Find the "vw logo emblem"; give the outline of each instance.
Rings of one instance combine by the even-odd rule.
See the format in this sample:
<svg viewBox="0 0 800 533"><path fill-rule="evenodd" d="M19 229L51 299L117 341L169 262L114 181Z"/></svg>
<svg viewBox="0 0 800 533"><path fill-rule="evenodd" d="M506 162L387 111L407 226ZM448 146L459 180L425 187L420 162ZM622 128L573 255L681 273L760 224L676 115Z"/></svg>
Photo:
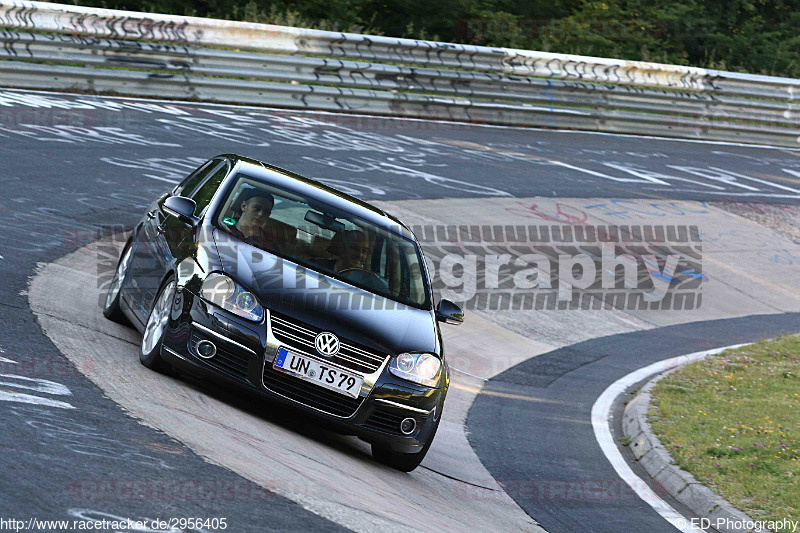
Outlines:
<svg viewBox="0 0 800 533"><path fill-rule="evenodd" d="M319 354L328 357L334 356L339 352L340 346L339 339L333 333L327 332L322 332L315 337L315 347Z"/></svg>

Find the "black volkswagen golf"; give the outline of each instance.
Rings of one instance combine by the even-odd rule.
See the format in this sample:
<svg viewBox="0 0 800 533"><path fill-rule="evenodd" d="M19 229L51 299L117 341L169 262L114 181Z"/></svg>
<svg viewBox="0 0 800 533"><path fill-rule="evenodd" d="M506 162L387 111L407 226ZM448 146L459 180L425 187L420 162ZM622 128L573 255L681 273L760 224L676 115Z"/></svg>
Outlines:
<svg viewBox="0 0 800 533"><path fill-rule="evenodd" d="M217 377L305 412L339 432L355 435L371 444L375 460L409 472L420 464L430 446L440 421L450 378L438 323L460 324L464 314L454 303L443 299L434 307L427 271L420 246L407 226L379 209L322 184L259 161L235 155L224 155L212 158L152 204L123 249L105 301L104 315L111 320L131 322L143 335L140 358L143 365L161 372L179 371Z"/></svg>

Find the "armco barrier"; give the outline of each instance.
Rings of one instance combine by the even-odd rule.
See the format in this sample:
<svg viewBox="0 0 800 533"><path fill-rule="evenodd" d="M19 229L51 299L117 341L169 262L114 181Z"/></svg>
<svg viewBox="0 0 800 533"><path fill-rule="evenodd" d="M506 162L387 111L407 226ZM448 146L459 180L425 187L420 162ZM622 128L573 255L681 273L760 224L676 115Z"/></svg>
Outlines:
<svg viewBox="0 0 800 533"><path fill-rule="evenodd" d="M0 86L30 88L75 89L241 103L524 126L534 126L800 146L800 104L794 104L800 91L800 80L741 74L679 66L331 32L240 22L88 8L39 2L0 2L0 67Z"/></svg>

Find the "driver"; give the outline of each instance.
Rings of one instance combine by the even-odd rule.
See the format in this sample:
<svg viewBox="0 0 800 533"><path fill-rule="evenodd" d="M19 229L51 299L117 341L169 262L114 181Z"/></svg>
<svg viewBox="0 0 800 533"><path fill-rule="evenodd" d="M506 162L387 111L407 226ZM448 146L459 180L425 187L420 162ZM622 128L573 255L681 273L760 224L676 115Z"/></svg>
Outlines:
<svg viewBox="0 0 800 533"><path fill-rule="evenodd" d="M367 237L364 233L358 230L345 230L335 235L331 241L328 251L337 256L333 266L334 270L338 272L354 268L364 270L369 246Z"/></svg>
<svg viewBox="0 0 800 533"><path fill-rule="evenodd" d="M231 232L246 241L266 248L277 249L277 239L275 235L265 229L265 225L269 218L275 202L274 197L269 193L258 191L249 191L244 197L240 205L241 214L235 226L231 228Z"/></svg>
<svg viewBox="0 0 800 533"><path fill-rule="evenodd" d="M336 234L332 239L327 251L337 256L333 264L333 268L336 272L344 275L347 280L360 284L368 289L383 293L388 292L388 283L366 265L366 261L369 251L369 242L367 236L361 230L346 230Z"/></svg>

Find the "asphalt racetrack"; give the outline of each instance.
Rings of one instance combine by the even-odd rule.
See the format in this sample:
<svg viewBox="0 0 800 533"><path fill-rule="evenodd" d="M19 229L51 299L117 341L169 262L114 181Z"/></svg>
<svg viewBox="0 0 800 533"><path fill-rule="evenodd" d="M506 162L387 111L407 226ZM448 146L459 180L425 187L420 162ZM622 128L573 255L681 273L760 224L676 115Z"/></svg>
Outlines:
<svg viewBox="0 0 800 533"><path fill-rule="evenodd" d="M95 521L105 518L225 517L230 531L382 530L675 531L674 527L617 478L591 430L590 412L595 399L616 379L659 360L686 353L800 331L800 235L800 152L781 148L433 122L189 103L0 90L0 204L4 221L0 237L0 439L1 448L0 517ZM414 225L678 225L698 227L702 235L702 305L668 309L623 306L612 309L478 309L467 313L467 324L443 332L454 380L439 435L423 465L411 474L400 474L374 463L364 443L314 428L285 413L259 406L220 386L188 378L169 379L140 367L136 332L101 319L99 303L104 262L98 242L131 229L153 199L208 158L221 153L241 153L298 172L378 205ZM686 510L663 496L679 513Z"/></svg>

